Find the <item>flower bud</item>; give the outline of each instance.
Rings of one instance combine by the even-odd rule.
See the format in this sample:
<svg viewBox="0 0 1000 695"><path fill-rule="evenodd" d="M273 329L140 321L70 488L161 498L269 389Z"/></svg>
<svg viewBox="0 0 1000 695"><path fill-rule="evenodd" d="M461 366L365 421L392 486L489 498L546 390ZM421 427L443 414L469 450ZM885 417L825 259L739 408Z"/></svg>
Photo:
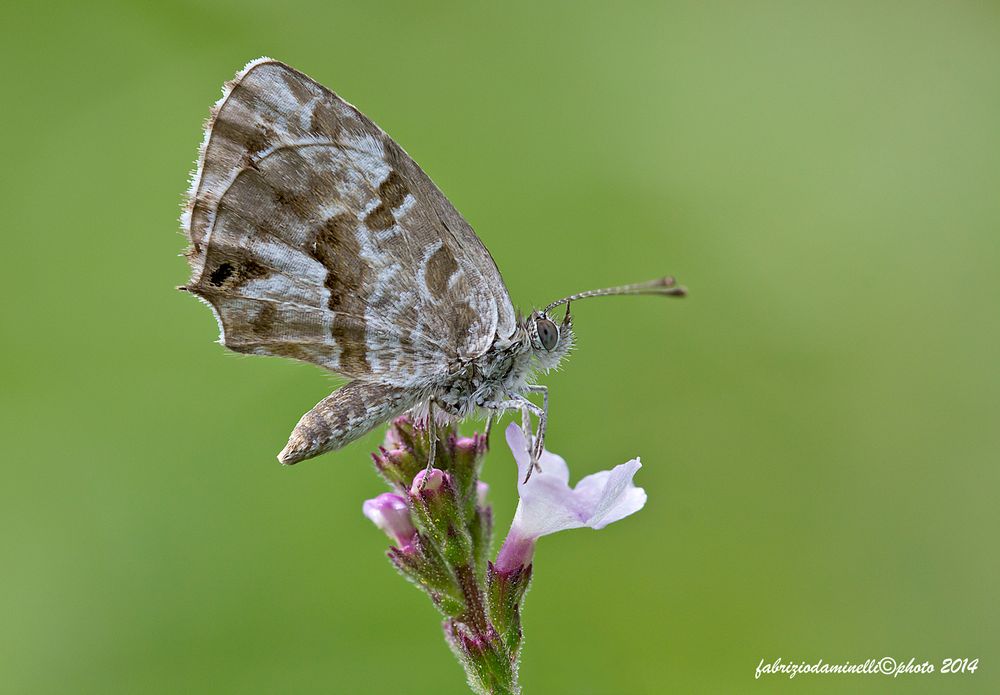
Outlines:
<svg viewBox="0 0 1000 695"><path fill-rule="evenodd" d="M412 522L409 509L406 500L401 496L391 493L384 493L375 498L365 501L363 505L363 512L376 526L382 530L405 551L411 546L417 531Z"/></svg>
<svg viewBox="0 0 1000 695"><path fill-rule="evenodd" d="M433 468L429 470L422 470L414 477L409 492L409 501L414 517L414 522L422 537L439 548L447 562L458 565L469 556L472 543L467 526L467 517L456 493L453 477L449 472Z"/></svg>
<svg viewBox="0 0 1000 695"><path fill-rule="evenodd" d="M408 483L413 477L423 464L415 455L413 450L404 446L388 449L381 446L378 453L373 453L372 457L377 471L387 482L401 490L405 490Z"/></svg>
<svg viewBox="0 0 1000 695"><path fill-rule="evenodd" d="M459 437L454 440L454 449L456 457L467 459L471 464L476 457L480 457L486 453L487 446L485 436L477 433L472 437Z"/></svg>
<svg viewBox="0 0 1000 695"><path fill-rule="evenodd" d="M413 480L410 490L412 495L417 495L421 493L432 493L440 490L445 483L448 476L446 472L436 468L423 469L417 473Z"/></svg>
<svg viewBox="0 0 1000 695"><path fill-rule="evenodd" d="M477 434L472 437L453 437L447 441L446 451L451 463L446 467L453 477L454 487L460 498L468 504L468 509L467 513L471 515L476 493L475 484L486 450L485 437Z"/></svg>
<svg viewBox="0 0 1000 695"><path fill-rule="evenodd" d="M412 420L406 415L396 417L386 431L383 447L388 450L412 448Z"/></svg>

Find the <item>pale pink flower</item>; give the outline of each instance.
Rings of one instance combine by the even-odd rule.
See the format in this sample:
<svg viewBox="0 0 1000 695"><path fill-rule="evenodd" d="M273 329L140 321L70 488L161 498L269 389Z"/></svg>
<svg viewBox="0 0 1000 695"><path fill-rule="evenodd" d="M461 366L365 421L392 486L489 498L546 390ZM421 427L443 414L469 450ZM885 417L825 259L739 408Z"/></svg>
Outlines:
<svg viewBox="0 0 1000 695"><path fill-rule="evenodd" d="M525 436L517 425L511 422L506 431L506 439L518 466L518 489L520 498L510 530L498 555L495 567L498 572L512 572L531 563L536 538L567 529L585 527L600 529L641 509L646 501L646 491L633 485L633 477L641 466L639 459L635 458L608 471L602 471L582 478L573 489L569 487L569 470L562 457L545 450L539 460L541 471L535 471L525 484L529 461Z"/></svg>
<svg viewBox="0 0 1000 695"><path fill-rule="evenodd" d="M376 526L382 530L405 551L410 547L417 533L412 521L406 500L399 495L391 493L384 493L375 498L363 502L363 512Z"/></svg>

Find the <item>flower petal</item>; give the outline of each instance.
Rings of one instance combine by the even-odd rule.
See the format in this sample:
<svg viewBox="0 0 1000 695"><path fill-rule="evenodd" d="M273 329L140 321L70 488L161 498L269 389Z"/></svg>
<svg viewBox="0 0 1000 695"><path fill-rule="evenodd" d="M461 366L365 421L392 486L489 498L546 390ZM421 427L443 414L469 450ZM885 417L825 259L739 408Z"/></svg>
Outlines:
<svg viewBox="0 0 1000 695"><path fill-rule="evenodd" d="M529 457L527 449L528 444L523 433L518 425L514 423L510 423L505 431L506 440L517 463L519 474L519 489L523 487L523 481L528 473ZM569 470L563 458L545 449L539 460L539 464L543 472L549 474L550 479L557 479L567 486L569 479ZM532 477L537 474L536 470Z"/></svg>
<svg viewBox="0 0 1000 695"><path fill-rule="evenodd" d="M518 464L518 488L520 499L510 531L520 537L533 539L562 530L587 526L598 529L633 513L645 506L646 492L633 484L633 477L641 466L638 458L609 470L584 477L573 490L568 487L569 472L564 459L545 450L540 459L541 471L534 472L527 483L523 482L528 470L529 456L526 450L527 442L519 427L513 423L506 430L507 441Z"/></svg>
<svg viewBox="0 0 1000 695"><path fill-rule="evenodd" d="M516 526L522 535L535 538L562 530L584 526L588 514L578 511L574 502L571 490L563 483L547 478L548 474L544 470L540 473L536 472L526 486L520 486L523 491L512 524L512 528Z"/></svg>
<svg viewBox="0 0 1000 695"><path fill-rule="evenodd" d="M644 490L635 486L632 479L642 463L637 458L619 465L610 471L604 471L585 477L579 481L574 490L574 498L581 509L590 512L585 523L592 528L600 529L637 511L643 507L646 501L646 494Z"/></svg>

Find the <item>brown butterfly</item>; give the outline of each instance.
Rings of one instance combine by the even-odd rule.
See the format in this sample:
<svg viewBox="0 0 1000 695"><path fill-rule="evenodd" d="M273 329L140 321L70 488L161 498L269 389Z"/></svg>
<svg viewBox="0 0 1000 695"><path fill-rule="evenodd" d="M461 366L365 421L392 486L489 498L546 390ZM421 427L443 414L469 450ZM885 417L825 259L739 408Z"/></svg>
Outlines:
<svg viewBox="0 0 1000 695"><path fill-rule="evenodd" d="M321 85L283 63L263 57L248 64L225 88L209 119L181 222L191 244L186 254L193 274L184 288L211 305L220 326L221 342L235 352L286 357L314 363L352 379L303 415L278 459L289 465L340 447L407 410L433 429L436 418L460 418L485 410L489 424L505 410L519 409L534 462L544 443L548 404L546 387L532 384L534 372L554 368L574 343L569 302L586 297L616 294L684 295L685 291L670 278L569 296L521 319L515 311L496 264L471 227L403 149L358 110ZM548 314L563 303L568 306L560 326ZM529 412L539 420L532 440ZM541 408L526 396L541 393Z"/></svg>

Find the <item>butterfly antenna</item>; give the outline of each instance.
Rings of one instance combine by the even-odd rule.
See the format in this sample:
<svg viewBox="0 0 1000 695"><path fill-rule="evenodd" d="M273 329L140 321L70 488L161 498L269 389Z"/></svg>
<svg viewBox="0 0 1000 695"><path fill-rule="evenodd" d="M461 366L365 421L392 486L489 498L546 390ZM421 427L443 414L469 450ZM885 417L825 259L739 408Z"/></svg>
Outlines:
<svg viewBox="0 0 1000 695"><path fill-rule="evenodd" d="M676 282L675 278L670 276L646 282L601 289L592 290L572 295L553 302L544 309L545 314L561 304L567 304L572 301L590 297L622 295L652 295L682 297L686 296L687 290Z"/></svg>

